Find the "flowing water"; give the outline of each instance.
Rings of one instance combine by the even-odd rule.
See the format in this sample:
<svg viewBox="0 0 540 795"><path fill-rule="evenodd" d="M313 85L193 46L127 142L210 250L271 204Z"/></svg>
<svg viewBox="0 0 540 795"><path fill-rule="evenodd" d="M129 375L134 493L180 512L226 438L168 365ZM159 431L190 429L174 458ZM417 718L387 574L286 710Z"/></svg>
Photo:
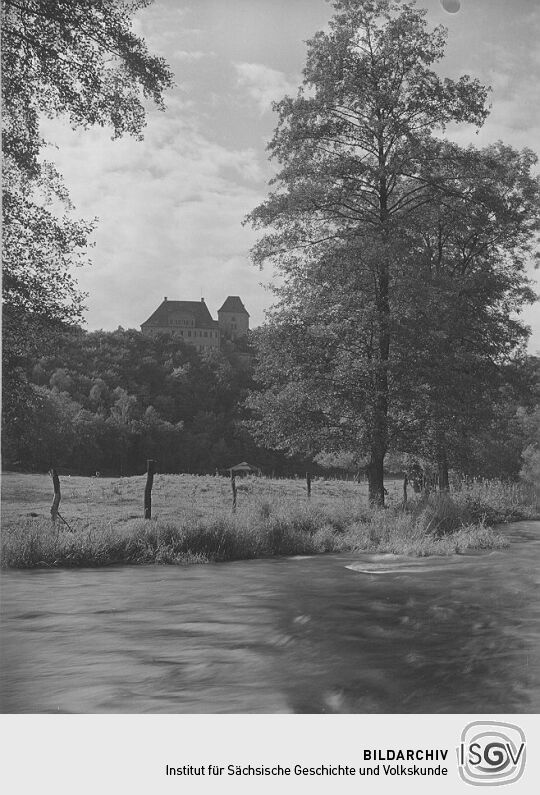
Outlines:
<svg viewBox="0 0 540 795"><path fill-rule="evenodd" d="M540 522L522 522L505 529L512 542L509 550L450 557L414 559L387 555L332 555L182 567L114 567L102 569L9 571L2 575L0 705L3 712L265 713L269 712L332 713L499 713L540 712L540 602L538 598L540 551Z"/></svg>

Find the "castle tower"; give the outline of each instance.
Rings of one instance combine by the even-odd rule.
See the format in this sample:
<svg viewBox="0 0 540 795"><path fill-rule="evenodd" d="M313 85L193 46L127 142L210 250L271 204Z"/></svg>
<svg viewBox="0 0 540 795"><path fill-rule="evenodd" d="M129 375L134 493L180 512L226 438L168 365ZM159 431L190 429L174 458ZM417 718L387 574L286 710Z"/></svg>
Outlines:
<svg viewBox="0 0 540 795"><path fill-rule="evenodd" d="M245 308L239 296L228 296L221 308L218 311L218 323L221 334L231 339L235 339L246 335L249 329L249 314Z"/></svg>

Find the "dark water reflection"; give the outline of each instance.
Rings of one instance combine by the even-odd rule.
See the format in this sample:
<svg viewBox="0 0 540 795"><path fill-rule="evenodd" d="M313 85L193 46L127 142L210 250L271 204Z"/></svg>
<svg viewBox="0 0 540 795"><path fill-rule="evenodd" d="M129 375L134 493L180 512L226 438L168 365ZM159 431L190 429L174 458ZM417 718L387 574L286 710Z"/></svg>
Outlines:
<svg viewBox="0 0 540 795"><path fill-rule="evenodd" d="M437 559L400 559L393 556L339 555L188 567L131 567L90 570L3 572L0 706L3 712L127 712L212 713L216 712L493 713L540 711L540 660L539 603L540 521L510 526L511 546L507 551Z"/></svg>

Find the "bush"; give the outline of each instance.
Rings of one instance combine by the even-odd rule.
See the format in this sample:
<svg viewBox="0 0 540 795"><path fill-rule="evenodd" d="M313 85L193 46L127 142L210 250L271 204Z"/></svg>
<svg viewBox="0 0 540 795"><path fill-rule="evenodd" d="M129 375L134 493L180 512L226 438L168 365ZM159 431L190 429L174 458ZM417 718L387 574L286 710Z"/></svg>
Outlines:
<svg viewBox="0 0 540 795"><path fill-rule="evenodd" d="M484 480L464 484L461 490L454 494L455 501L469 513L471 522L481 522L490 526L503 523L533 518L536 512L531 500L531 496L523 486L517 483L505 483L500 481Z"/></svg>
<svg viewBox="0 0 540 795"><path fill-rule="evenodd" d="M456 504L449 494L442 492L430 494L427 498L419 503L416 511L420 525L425 533L440 536L455 532L470 521L470 514L466 507Z"/></svg>

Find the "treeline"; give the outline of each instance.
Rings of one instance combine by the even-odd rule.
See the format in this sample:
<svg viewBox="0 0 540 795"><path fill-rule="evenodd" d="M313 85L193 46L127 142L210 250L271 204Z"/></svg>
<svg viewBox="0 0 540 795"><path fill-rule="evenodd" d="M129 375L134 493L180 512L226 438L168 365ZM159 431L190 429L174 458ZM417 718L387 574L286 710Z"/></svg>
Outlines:
<svg viewBox="0 0 540 795"><path fill-rule="evenodd" d="M34 340L33 354L5 371L4 390L3 466L24 471L45 471L52 466L77 474L129 475L143 472L146 458L155 458L162 472L213 473L245 460L276 476L304 472L307 465L314 471L364 475L367 459L361 452L327 451L310 462L302 456L288 456L257 443L247 406L263 387L246 364L245 345L241 352L229 341L221 351L202 354L167 334L151 339L134 330L119 329L114 332L73 330ZM464 436L454 450L452 465L462 475L514 479L522 472L532 484L540 473L540 411L538 407L540 360L528 356L513 371L513 384L500 389L497 403L490 409L489 420ZM397 450L387 456L386 472L403 472L412 457ZM254 346L264 355L263 330L252 334Z"/></svg>
<svg viewBox="0 0 540 795"><path fill-rule="evenodd" d="M19 393L24 395L24 401L16 401L10 393L4 414L3 457L4 467L33 471L46 471L51 465L78 474L128 475L143 472L146 458L156 458L160 471L172 472L211 473L245 460L275 474L287 474L302 466L301 461L257 446L243 424L243 400L253 386L250 372L231 343L222 351L200 355L194 349L166 334L151 340L137 331L119 329L113 332L76 330L50 337L41 345L36 341L33 354L18 371ZM14 392L12 371L4 384Z"/></svg>

